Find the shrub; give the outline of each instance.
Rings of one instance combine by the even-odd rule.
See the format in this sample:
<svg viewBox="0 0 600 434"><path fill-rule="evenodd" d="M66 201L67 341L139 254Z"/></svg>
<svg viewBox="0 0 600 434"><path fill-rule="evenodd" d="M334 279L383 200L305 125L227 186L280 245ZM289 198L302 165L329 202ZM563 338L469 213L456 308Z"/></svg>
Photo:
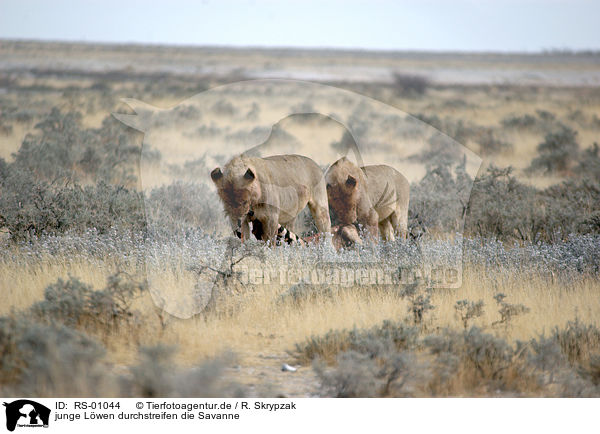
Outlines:
<svg viewBox="0 0 600 434"><path fill-rule="evenodd" d="M430 125L453 139L458 143L465 144L468 140L472 139L476 140L491 129L479 126L471 122L461 119L455 120L449 117L441 118L437 115L430 115L418 113L413 116L423 122ZM431 147L436 149L427 150L418 155L418 159L427 164L435 164L443 160L439 160L435 159L435 151L443 151L449 147L447 138L434 134L429 140ZM455 154L452 159L457 159Z"/></svg>
<svg viewBox="0 0 600 434"><path fill-rule="evenodd" d="M600 202L600 181L592 177L583 177L579 179L570 179L542 190L521 183L513 174L512 167L501 169L492 165L475 180L469 204L465 229L467 234L509 241L513 240L537 242L543 240L553 242L567 239L570 234L597 234L600 228L597 221L597 210L594 204Z"/></svg>
<svg viewBox="0 0 600 434"><path fill-rule="evenodd" d="M471 302L467 300L460 300L456 302L454 307L459 315L462 322L465 330L468 328L468 324L471 319L476 318L482 316L484 312L483 308L484 304L482 300L480 300L477 302Z"/></svg>
<svg viewBox="0 0 600 434"><path fill-rule="evenodd" d="M562 125L558 131L549 133L545 136L545 140L537 146L538 157L533 159L529 168L530 171L540 171L552 173L556 172L563 173L567 173L574 165L578 158L579 148L576 138L577 132L569 127Z"/></svg>
<svg viewBox="0 0 600 434"><path fill-rule="evenodd" d="M398 96L421 96L425 93L430 84L429 80L423 76L398 73L394 73L393 78L393 87Z"/></svg>
<svg viewBox="0 0 600 434"><path fill-rule="evenodd" d="M0 156L0 182L4 182L3 181L9 174L10 167L8 163L2 158Z"/></svg>
<svg viewBox="0 0 600 434"><path fill-rule="evenodd" d="M542 228L550 241L555 241L560 238L564 238L570 233L599 233L599 228L595 220L597 209L596 203L600 200L600 180L586 177L578 180L570 179L549 187L539 194L544 202L545 214Z"/></svg>
<svg viewBox="0 0 600 434"><path fill-rule="evenodd" d="M128 185L135 181L132 170L138 161L140 148L134 144L133 137L127 128L112 117L106 117L99 129L84 129L81 125L81 114L77 112L63 113L55 107L49 115L35 126L36 133L27 135L11 164L0 161L0 222L7 227L13 239L21 239L48 233L60 233L70 230L80 230L94 227L103 233L115 226L129 227L135 230L142 230L145 226L141 194L115 184ZM77 182L96 182L95 186L79 186Z"/></svg>
<svg viewBox="0 0 600 434"><path fill-rule="evenodd" d="M28 109L20 109L19 106L7 106L3 100L3 107L0 113L0 123L16 122L21 123L26 123L30 122L34 119L35 115L35 111ZM2 87L3 78L0 76L0 87Z"/></svg>
<svg viewBox="0 0 600 434"><path fill-rule="evenodd" d="M220 200L214 191L205 184L199 183L191 183L177 182L172 184L153 189L145 201L145 207L149 221L154 229L169 233L196 228L200 228L207 233L212 233L227 229L224 223L223 213Z"/></svg>
<svg viewBox="0 0 600 434"><path fill-rule="evenodd" d="M223 116L234 116L237 112L237 110L232 103L224 99L221 99L215 103L212 107L213 112L218 115Z"/></svg>
<svg viewBox="0 0 600 434"><path fill-rule="evenodd" d="M596 386L600 385L600 354L595 354L590 357L589 361L585 364L581 371L582 376L592 382Z"/></svg>
<svg viewBox="0 0 600 434"><path fill-rule="evenodd" d="M443 131L444 127L444 122L439 116L435 114L431 115L423 113L417 113L413 115L414 117L438 130Z"/></svg>
<svg viewBox="0 0 600 434"><path fill-rule="evenodd" d="M528 313L530 310L528 307L522 304L512 304L505 301L506 295L501 293L494 294L494 298L499 307L499 314L501 315L501 319L493 324L504 324L508 326L514 317Z"/></svg>
<svg viewBox="0 0 600 434"><path fill-rule="evenodd" d="M600 178L592 171L595 167L594 148L589 150L588 169L582 170L579 179L570 179L542 190L521 182L515 175L512 167L501 168L491 165L475 179L471 188L471 180L464 170L464 162L455 166L452 174L451 163L429 166L422 180L411 184L411 197L409 213L409 227L419 232L439 231L445 233L461 231L464 215L464 234L508 241L532 242L565 240L571 234L600 234L600 221L596 205L600 200Z"/></svg>
<svg viewBox="0 0 600 434"><path fill-rule="evenodd" d="M316 363L314 368L321 381L322 392L325 396L344 397L374 397L378 396L379 385L377 380L378 372L377 362L367 355L351 351L341 353L337 358L337 367L331 371L327 371L324 366Z"/></svg>
<svg viewBox="0 0 600 434"><path fill-rule="evenodd" d="M412 284L406 285L400 290L400 296L409 300L408 312L411 314L410 318L415 326L422 324L424 316L427 312L435 309L435 306L431 304L431 291L429 290L421 291L424 289L422 284L418 281Z"/></svg>
<svg viewBox="0 0 600 434"><path fill-rule="evenodd" d="M326 396L330 396L346 398L365 397L395 397L410 396L412 390L407 386L410 380L414 378L413 373L414 360L411 354L398 352L390 348L389 350L381 353L375 358L363 353L352 351L341 353L337 358L337 366L329 370L317 363L313 366L321 381L322 393Z"/></svg>
<svg viewBox="0 0 600 434"><path fill-rule="evenodd" d="M223 374L223 369L234 361L233 355L227 354L205 361L190 369L178 369L173 362L174 348L162 345L140 348L140 363L131 367L129 374L117 375L105 360L106 350L100 343L86 335L63 325L35 323L29 316L20 314L12 317L0 317L0 393L6 396L26 395L55 397L70 396L104 397L109 396L164 397L242 397L248 395L245 387L229 380Z"/></svg>
<svg viewBox="0 0 600 434"><path fill-rule="evenodd" d="M489 156L503 153L512 152L513 148L513 145L498 138L492 129L486 129L480 136L477 140L479 147L481 155L485 156Z"/></svg>
<svg viewBox="0 0 600 434"><path fill-rule="evenodd" d="M12 125L9 125L4 119L0 118L0 135L8 135L12 134L13 129Z"/></svg>
<svg viewBox="0 0 600 434"><path fill-rule="evenodd" d="M251 107L249 111L248 111L246 115L246 119L250 121L254 121L257 119L261 112L260 106L255 102L253 102Z"/></svg>
<svg viewBox="0 0 600 434"><path fill-rule="evenodd" d="M569 321L562 330L557 327L553 330L552 337L559 345L563 353L568 359L571 364L582 364L591 361L592 357L600 353L600 330L594 325L586 325L577 320Z"/></svg>
<svg viewBox="0 0 600 434"><path fill-rule="evenodd" d="M282 303L290 303L299 307L309 302L313 302L317 300L332 299L337 294L331 287L320 285L315 285L301 282L292 286L280 296L278 301Z"/></svg>
<svg viewBox="0 0 600 434"><path fill-rule="evenodd" d="M551 122L555 120L556 116L552 113L548 111L539 109L535 111L538 118L545 122Z"/></svg>
<svg viewBox="0 0 600 434"><path fill-rule="evenodd" d="M526 129L535 127L537 124L537 120L534 116L529 114L523 115L512 115L508 116L501 120L501 125L506 128L513 128Z"/></svg>
<svg viewBox="0 0 600 434"><path fill-rule="evenodd" d="M400 323L389 321L385 321L380 325L367 330L333 330L322 336L317 337L311 336L305 343L297 344L294 353L298 362L303 363L320 358L332 364L338 354L348 351L353 351L366 353L373 357L377 355L384 349L391 345L398 350L410 349L416 345L418 332L416 328Z"/></svg>
<svg viewBox="0 0 600 434"><path fill-rule="evenodd" d="M600 182L600 146L595 141L592 147L586 149L582 152L580 156L578 165L575 171L580 177L585 178L595 178L596 181Z"/></svg>
<svg viewBox="0 0 600 434"><path fill-rule="evenodd" d="M444 329L413 342L409 347L395 345L392 340L373 336L359 345L347 346L326 364L317 358L313 366L321 382L322 391L326 396L347 397L427 396L529 396L533 394L548 396L598 396L598 390L595 385L598 381L598 353L593 353L581 363L570 363L555 337L547 338L541 337L512 345L503 339L483 332L474 326L461 332L448 329ZM575 343L578 339L571 336L565 340ZM589 334L592 329L586 326L585 334Z"/></svg>
<svg viewBox="0 0 600 434"><path fill-rule="evenodd" d="M512 114L502 119L500 124L505 128L528 130L538 132L544 132L563 127L563 126L557 119L555 114L545 110L536 110L535 115L529 114L518 115L516 114Z"/></svg>
<svg viewBox="0 0 600 434"><path fill-rule="evenodd" d="M409 206L409 214L414 218L410 223L411 227L419 227L426 231L437 230L441 232L450 233L462 230L464 217L467 207L472 180L465 170L465 160L453 167L447 163L429 166L425 175L418 183L411 184L411 196Z"/></svg>
<svg viewBox="0 0 600 434"><path fill-rule="evenodd" d="M344 155L348 152L348 150L352 149L356 146L354 138L349 131L345 130L340 140L332 142L330 145L333 149Z"/></svg>
<svg viewBox="0 0 600 434"><path fill-rule="evenodd" d="M466 233L486 237L491 237L503 240L514 239L525 241L537 241L542 236L541 232L543 227L543 208L539 205L540 199L537 195L537 190L518 181L514 175L511 167L501 169L491 165L483 174L477 177L474 183L468 207L466 226Z"/></svg>
<svg viewBox="0 0 600 434"><path fill-rule="evenodd" d="M63 115L58 108L53 108L50 114L41 122L35 125L35 129L39 131L38 135L28 134L25 138L19 150L14 156L15 164L31 173L36 179L51 180L57 177L72 178L71 169L74 165L77 145L86 140L85 134L80 128L82 115L77 112L70 112Z"/></svg>
<svg viewBox="0 0 600 434"><path fill-rule="evenodd" d="M84 129L81 125L82 114L78 112L63 113L56 107L51 110L50 114L35 126L37 134L28 134L23 141L21 147L14 156L14 165L20 169L26 171L32 179L53 182L57 180L82 181L95 181L100 180L122 184L132 184L135 179L132 173L132 168L139 158L140 147L134 144L132 133L122 124L110 116L104 119L101 127L97 129Z"/></svg>
<svg viewBox="0 0 600 434"><path fill-rule="evenodd" d="M11 167L7 176L0 180L0 218L9 231L12 239L17 240L45 234L63 233L68 230L81 231L94 227L101 233L107 233L113 226L136 231L143 231L146 226L142 194L120 186L111 185L101 181L94 186L64 185L53 185L45 181L32 181L27 173L17 168Z"/></svg>
<svg viewBox="0 0 600 434"><path fill-rule="evenodd" d="M139 352L140 359L138 364L131 367L129 377L122 380L123 395L129 396L153 398L154 397L242 397L247 395L246 387L227 380L223 375L223 369L235 360L229 352L189 369L179 369L174 366L173 359L175 352L175 347L159 344L159 345L142 347Z"/></svg>
<svg viewBox="0 0 600 434"><path fill-rule="evenodd" d="M537 383L520 348L514 349L504 340L485 333L475 327L461 332L457 332L447 329L443 330L440 334L428 336L424 340L424 344L435 357L433 365L433 375L429 387L433 395L452 395L461 394L474 395L504 392L530 392L536 389Z"/></svg>
<svg viewBox="0 0 600 434"><path fill-rule="evenodd" d="M154 346L141 347L139 351L140 358L140 362L131 368L132 379L129 385L132 395L142 397L166 397L171 393L172 377L172 368L174 352L174 347L161 344Z"/></svg>
<svg viewBox="0 0 600 434"><path fill-rule="evenodd" d="M131 308L132 301L146 289L144 285L134 282L123 273L118 273L109 277L106 288L102 290L95 290L90 286L73 277L66 281L60 279L45 289L43 300L36 303L31 307L32 314L39 319L49 323L60 323L70 327L102 332L106 335L120 326L131 322L135 315Z"/></svg>
<svg viewBox="0 0 600 434"><path fill-rule="evenodd" d="M135 174L137 170L141 152L140 140L133 131L111 116L107 116L103 121L101 126L97 129L87 130L92 139L88 143L80 144L86 148L76 164L86 173L81 179L90 179L97 182L101 180L111 184L127 186L131 188L135 186L137 178ZM155 160L160 159L160 152L147 149L143 154L146 159L151 158Z"/></svg>
<svg viewBox="0 0 600 434"><path fill-rule="evenodd" d="M1 383L13 394L40 396L103 396L107 391L107 373L103 360L105 350L103 346L93 339L64 325L48 324L39 324L24 316L0 317L0 373Z"/></svg>
<svg viewBox="0 0 600 434"><path fill-rule="evenodd" d="M529 349L528 360L540 374L538 381L541 384L550 385L559 380L558 376L568 367L567 359L563 354L560 347L554 339L541 336L537 339L533 339L529 341L527 349Z"/></svg>

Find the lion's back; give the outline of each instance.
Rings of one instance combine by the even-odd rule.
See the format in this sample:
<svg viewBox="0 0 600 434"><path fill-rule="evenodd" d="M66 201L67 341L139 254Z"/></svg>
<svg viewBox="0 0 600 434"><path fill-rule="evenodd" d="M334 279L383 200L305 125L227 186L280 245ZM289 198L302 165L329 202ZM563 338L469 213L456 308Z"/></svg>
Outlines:
<svg viewBox="0 0 600 434"><path fill-rule="evenodd" d="M323 178L323 173L319 166L311 159L304 156L292 154L276 155L263 158L264 166L264 170L268 171L272 181L289 185L300 184L308 186L313 186L318 183Z"/></svg>
<svg viewBox="0 0 600 434"><path fill-rule="evenodd" d="M409 192L410 188L408 180L397 170L387 165L373 165L361 167L367 178L370 194L372 193L376 197L384 194L387 185L391 183L394 187L399 203L403 205L407 205L409 200Z"/></svg>

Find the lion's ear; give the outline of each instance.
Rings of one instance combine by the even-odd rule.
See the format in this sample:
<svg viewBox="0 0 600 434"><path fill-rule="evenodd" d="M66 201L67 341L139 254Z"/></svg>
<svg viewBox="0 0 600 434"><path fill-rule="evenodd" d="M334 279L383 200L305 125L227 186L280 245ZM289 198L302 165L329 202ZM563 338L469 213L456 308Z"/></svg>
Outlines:
<svg viewBox="0 0 600 434"><path fill-rule="evenodd" d="M355 178L353 176L349 175L346 181L346 185L349 187L355 187L357 182Z"/></svg>
<svg viewBox="0 0 600 434"><path fill-rule="evenodd" d="M253 171L249 168L248 168L244 175L244 179L250 181L254 179L255 179L255 175Z"/></svg>
<svg viewBox="0 0 600 434"><path fill-rule="evenodd" d="M223 178L223 174L220 168L218 167L211 172L211 179L216 183Z"/></svg>

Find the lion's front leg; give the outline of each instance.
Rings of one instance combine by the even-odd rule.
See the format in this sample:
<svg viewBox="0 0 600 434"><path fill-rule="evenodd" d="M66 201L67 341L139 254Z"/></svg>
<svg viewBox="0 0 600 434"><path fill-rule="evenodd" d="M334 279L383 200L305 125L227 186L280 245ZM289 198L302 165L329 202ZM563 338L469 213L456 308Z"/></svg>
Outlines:
<svg viewBox="0 0 600 434"><path fill-rule="evenodd" d="M309 202L309 208L319 232L320 233L331 233L331 223L328 208L324 206L314 205Z"/></svg>
<svg viewBox="0 0 600 434"><path fill-rule="evenodd" d="M378 216L377 212L372 208L368 213L366 217L363 221L358 222L364 227L367 238L371 241L376 242L378 238L379 234Z"/></svg>
<svg viewBox="0 0 600 434"><path fill-rule="evenodd" d="M244 242L250 239L251 233L250 222L246 216L242 221L240 226L241 238L242 242Z"/></svg>

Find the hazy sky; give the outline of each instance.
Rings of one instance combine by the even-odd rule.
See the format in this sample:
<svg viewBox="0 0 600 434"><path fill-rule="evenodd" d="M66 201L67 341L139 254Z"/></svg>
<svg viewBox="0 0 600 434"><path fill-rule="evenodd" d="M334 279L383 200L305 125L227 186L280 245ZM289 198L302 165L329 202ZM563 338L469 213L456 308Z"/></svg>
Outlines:
<svg viewBox="0 0 600 434"><path fill-rule="evenodd" d="M294 1L282 2L271 0L197 1L57 0L0 0L0 38L41 39L83 41L156 43L164 44L259 46L330 47L397 50L532 51L561 48L578 49L600 49L600 0L486 0L340 1Z"/></svg>

